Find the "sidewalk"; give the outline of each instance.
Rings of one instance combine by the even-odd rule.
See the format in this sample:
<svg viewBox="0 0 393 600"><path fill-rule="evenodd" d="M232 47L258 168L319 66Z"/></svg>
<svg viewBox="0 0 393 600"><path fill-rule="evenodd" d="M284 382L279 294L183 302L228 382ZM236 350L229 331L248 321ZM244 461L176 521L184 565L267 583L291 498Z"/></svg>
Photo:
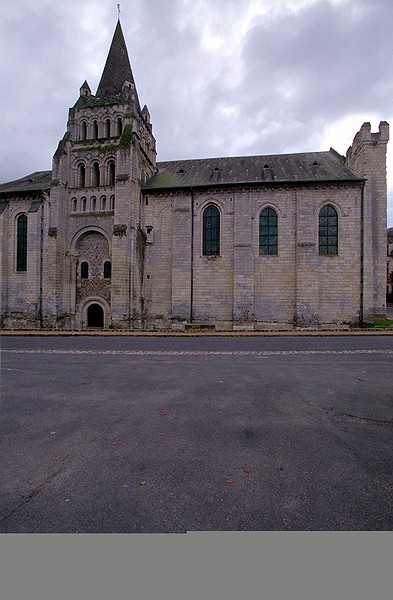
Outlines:
<svg viewBox="0 0 393 600"><path fill-rule="evenodd" d="M282 336L346 336L393 335L393 330L372 330L364 328L356 329L305 329L283 330L247 331L181 331L167 330L163 331L153 330L107 330L101 329L80 331L76 330L69 331L65 330L0 330L0 336L107 336L162 337L199 337L203 336L214 337L230 336L235 337L254 337L263 336L267 337ZM393 304L388 304L386 311L386 318L393 320Z"/></svg>
<svg viewBox="0 0 393 600"><path fill-rule="evenodd" d="M307 336L311 337L348 336L393 336L393 330L348 329L342 330L297 330L275 331L271 330L261 331L243 331L239 332L227 331L213 332L215 331L201 331L195 332L173 331L167 330L163 331L141 330L122 330L118 331L97 329L97 330L70 331L62 330L0 330L0 338L3 336L40 336L44 337L53 336L75 337L79 336L122 337L126 336L133 337L292 337Z"/></svg>

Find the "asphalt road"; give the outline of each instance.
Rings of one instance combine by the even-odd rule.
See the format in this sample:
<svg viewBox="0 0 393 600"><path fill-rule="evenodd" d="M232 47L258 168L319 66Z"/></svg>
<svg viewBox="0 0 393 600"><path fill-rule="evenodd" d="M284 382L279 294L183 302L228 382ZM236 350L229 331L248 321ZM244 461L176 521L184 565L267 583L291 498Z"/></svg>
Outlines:
<svg viewBox="0 0 393 600"><path fill-rule="evenodd" d="M1 336L1 460L0 532L148 532L302 530L391 530L393 526L393 336L277 337L21 337Z"/></svg>

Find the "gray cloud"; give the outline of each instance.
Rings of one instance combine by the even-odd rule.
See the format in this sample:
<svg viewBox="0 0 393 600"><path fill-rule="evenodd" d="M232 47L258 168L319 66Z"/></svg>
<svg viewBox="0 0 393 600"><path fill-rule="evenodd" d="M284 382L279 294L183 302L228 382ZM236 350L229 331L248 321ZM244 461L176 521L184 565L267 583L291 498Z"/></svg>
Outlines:
<svg viewBox="0 0 393 600"><path fill-rule="evenodd" d="M134 0L131 5L123 3L121 18L141 103L149 104L160 160L223 155L290 152L325 149L331 145L341 152L345 151L363 120L371 120L374 130L381 119L393 120L393 77L390 58L393 54L393 37L391 33L393 1L345 1L311 0L300 5L279 0ZM2 143L0 147L0 181L6 181L36 170L50 168L52 155L66 128L67 112L77 99L80 85L86 78L95 92L104 65L117 17L115 4L110 0L70 0L53 3L48 0L3 0L0 6L0 75L2 83ZM343 132L340 140L325 140L328 129L355 116L359 120L353 131ZM393 225L393 161L389 160L389 220Z"/></svg>

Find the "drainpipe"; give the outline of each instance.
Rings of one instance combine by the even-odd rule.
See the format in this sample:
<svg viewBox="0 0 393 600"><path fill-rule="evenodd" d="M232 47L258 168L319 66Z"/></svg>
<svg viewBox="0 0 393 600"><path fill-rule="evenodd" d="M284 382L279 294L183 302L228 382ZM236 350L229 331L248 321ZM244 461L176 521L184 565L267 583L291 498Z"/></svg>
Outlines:
<svg viewBox="0 0 393 600"><path fill-rule="evenodd" d="M42 194L43 198L43 201L41 205L40 218L40 256L39 279L39 305L38 312L40 328L43 329L43 249L44 227L44 208L45 194Z"/></svg>
<svg viewBox="0 0 393 600"><path fill-rule="evenodd" d="M360 256L360 298L359 321L360 326L363 324L364 310L364 192L365 182L363 182L361 192L361 217Z"/></svg>
<svg viewBox="0 0 393 600"><path fill-rule="evenodd" d="M190 189L191 197L191 253L190 276L191 278L190 283L190 324L194 323L193 322L193 308L194 286L194 193L193 188Z"/></svg>

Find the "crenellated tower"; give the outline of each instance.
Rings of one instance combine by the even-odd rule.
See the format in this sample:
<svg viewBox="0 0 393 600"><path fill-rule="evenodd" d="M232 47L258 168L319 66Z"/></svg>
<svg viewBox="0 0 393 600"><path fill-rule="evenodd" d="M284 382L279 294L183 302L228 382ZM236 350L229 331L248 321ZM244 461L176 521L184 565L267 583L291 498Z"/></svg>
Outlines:
<svg viewBox="0 0 393 600"><path fill-rule="evenodd" d="M52 247L48 253L53 263L48 275L54 287L53 297L47 299L47 310L55 315L60 327L80 328L99 326L121 328L140 327L142 316L142 285L144 240L140 225L141 205L141 187L156 170L156 148L147 107L141 108L121 26L118 21L97 92L94 96L86 80L81 86L78 100L69 111L67 131L54 156L53 163L53 182L51 191L52 209Z"/></svg>
<svg viewBox="0 0 393 600"><path fill-rule="evenodd" d="M361 246L359 252L361 275L361 316L365 321L379 319L386 316L386 244L387 210L387 182L386 163L387 145L389 138L389 124L383 120L379 125L379 132L371 132L371 123L365 122L354 138L353 142L346 154L346 165L357 175L365 179L361 203Z"/></svg>

